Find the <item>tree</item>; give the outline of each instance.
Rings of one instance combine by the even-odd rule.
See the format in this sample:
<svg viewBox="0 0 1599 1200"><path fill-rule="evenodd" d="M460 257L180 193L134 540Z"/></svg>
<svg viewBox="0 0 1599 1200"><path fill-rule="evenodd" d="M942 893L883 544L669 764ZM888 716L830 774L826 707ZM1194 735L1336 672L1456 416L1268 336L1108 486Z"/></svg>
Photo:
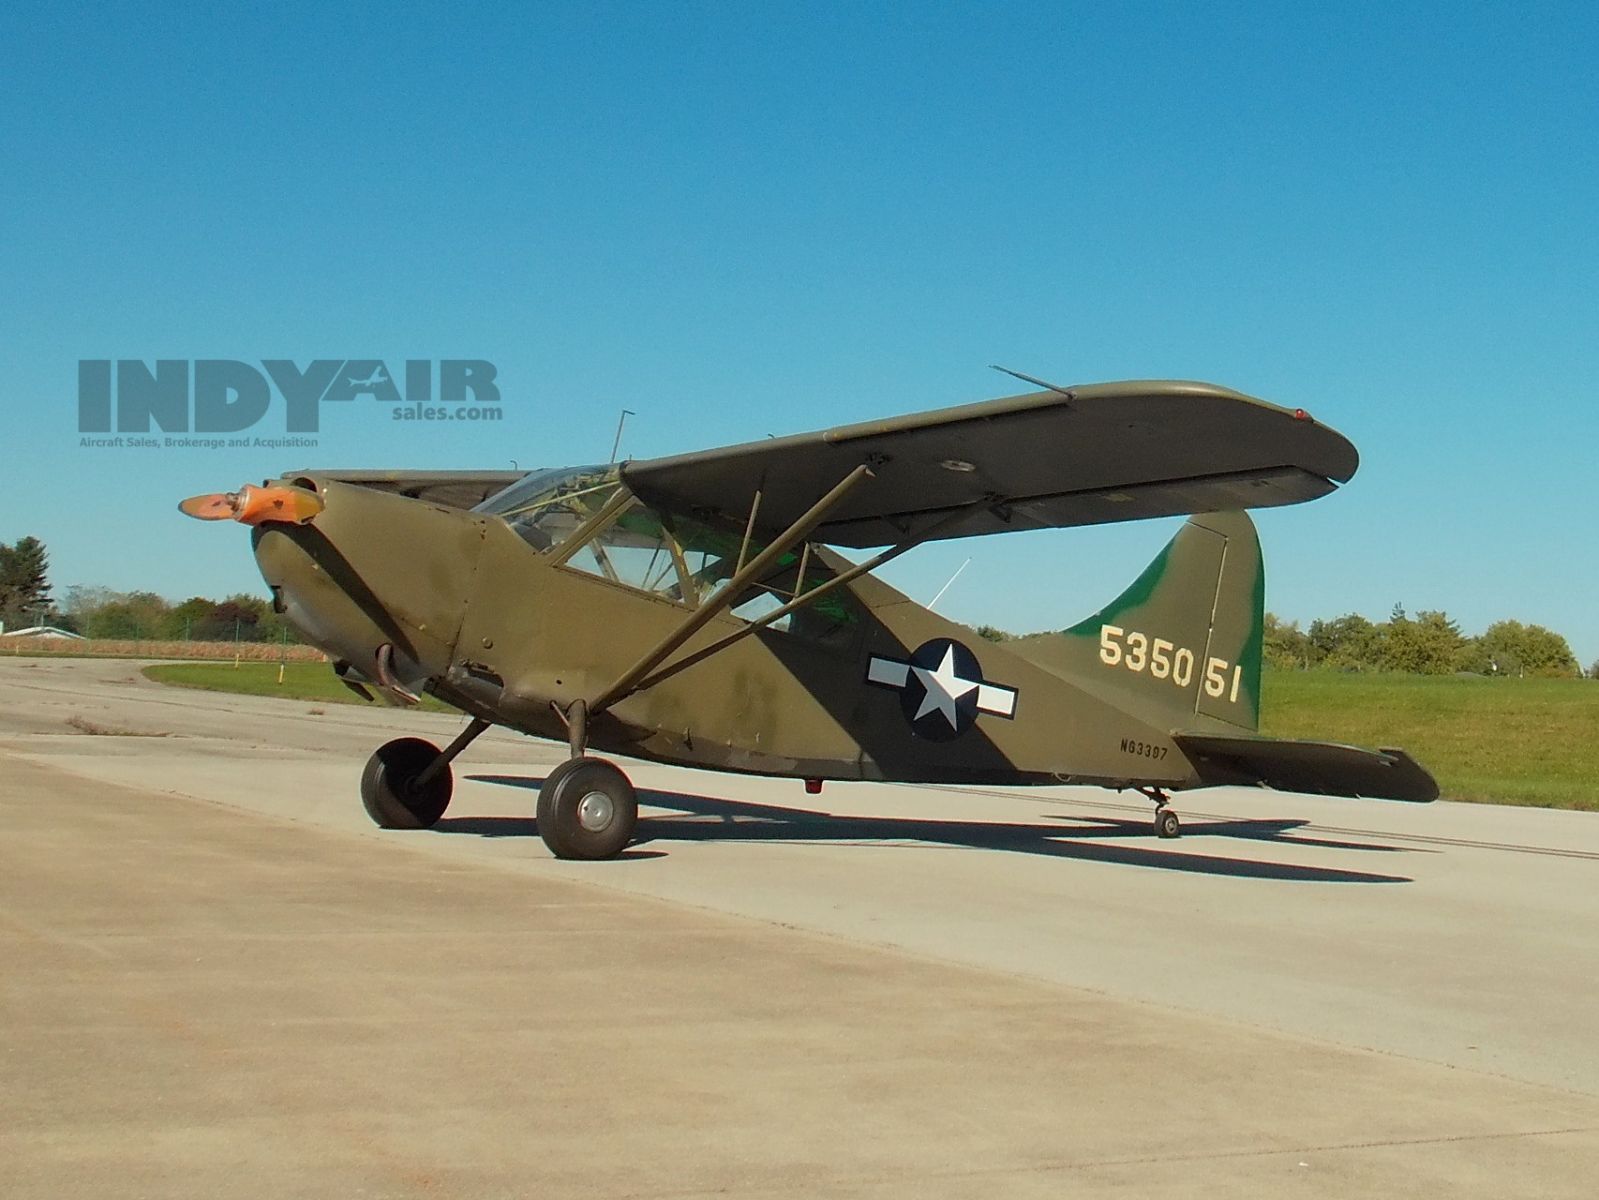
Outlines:
<svg viewBox="0 0 1599 1200"><path fill-rule="evenodd" d="M110 593L110 598L86 610L82 618L82 632L89 638L120 640L148 640L163 637L170 606L166 600L150 591L125 593Z"/></svg>
<svg viewBox="0 0 1599 1200"><path fill-rule="evenodd" d="M73 584L67 586L65 602L63 608L65 613L82 625L94 611L118 599L118 594L106 587L80 584Z"/></svg>
<svg viewBox="0 0 1599 1200"><path fill-rule="evenodd" d="M1328 621L1318 619L1311 623L1306 636L1310 645L1313 664L1341 670L1366 670L1376 666L1376 654L1379 637L1378 628L1365 617L1350 613Z"/></svg>
<svg viewBox="0 0 1599 1200"><path fill-rule="evenodd" d="M191 597L170 610L163 621L162 637L171 640L206 640L208 635L206 631L216 609L216 602L202 597Z"/></svg>
<svg viewBox="0 0 1599 1200"><path fill-rule="evenodd" d="M252 602L253 598L245 596L233 596L217 604L207 620L201 627L203 634L200 640L219 641L260 641L258 630L262 613Z"/></svg>
<svg viewBox="0 0 1599 1200"><path fill-rule="evenodd" d="M1377 664L1384 670L1421 674L1449 674L1456 670L1467 644L1456 623L1442 611L1423 611L1411 620L1401 607L1396 606L1392 619L1381 627L1377 650Z"/></svg>
<svg viewBox="0 0 1599 1200"><path fill-rule="evenodd" d="M48 555L44 544L34 537L25 536L9 547L0 543L0 617L8 626L44 623L52 608L48 578Z"/></svg>
<svg viewBox="0 0 1599 1200"><path fill-rule="evenodd" d="M72 585L66 590L65 614L52 617L56 622L92 638L119 640L151 640L234 641L236 630L240 640L276 643L281 639L295 644L301 641L296 632L262 597L241 593L219 602L196 595L176 605L150 592L119 593L103 587Z"/></svg>
<svg viewBox="0 0 1599 1200"><path fill-rule="evenodd" d="M1285 622L1269 611L1264 617L1263 657L1267 665L1280 669L1308 669L1312 664L1313 649L1309 636L1300 629L1296 621Z"/></svg>
<svg viewBox="0 0 1599 1200"><path fill-rule="evenodd" d="M1472 669L1495 675L1534 675L1550 677L1580 677L1580 666L1564 637L1540 625L1526 625L1514 620L1502 620L1491 625L1475 642L1469 656Z"/></svg>

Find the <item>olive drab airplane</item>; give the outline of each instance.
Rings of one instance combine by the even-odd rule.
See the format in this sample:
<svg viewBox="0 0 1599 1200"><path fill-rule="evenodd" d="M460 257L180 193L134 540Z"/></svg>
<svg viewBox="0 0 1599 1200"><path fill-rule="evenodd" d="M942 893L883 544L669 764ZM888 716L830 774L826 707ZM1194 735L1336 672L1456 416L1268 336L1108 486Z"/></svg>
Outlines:
<svg viewBox="0 0 1599 1200"><path fill-rule="evenodd" d="M1170 792L1216 785L1259 785L1288 791L1430 802L1438 786L1407 753L1259 736L1264 576L1256 530L1244 510L1321 498L1353 475L1359 458L1349 440L1305 414L1201 382L1123 382L1064 388L673 457L529 472L302 471L235 493L187 499L184 513L251 525L255 556L278 610L333 660L333 669L355 691L406 705L426 690L471 718L448 748L400 737L374 752L360 782L365 809L384 828L430 827L452 798L451 760L493 724L568 743L570 756L541 783L536 828L555 856L596 860L617 855L633 838L638 801L624 772L592 751L701 768L799 779L814 793L826 779L987 784L1089 784L1140 791L1155 803L1155 833L1178 836ZM914 602L870 572L928 540L1193 514L1144 572L1099 612L1063 630L994 645ZM857 564L832 547L876 551Z"/></svg>

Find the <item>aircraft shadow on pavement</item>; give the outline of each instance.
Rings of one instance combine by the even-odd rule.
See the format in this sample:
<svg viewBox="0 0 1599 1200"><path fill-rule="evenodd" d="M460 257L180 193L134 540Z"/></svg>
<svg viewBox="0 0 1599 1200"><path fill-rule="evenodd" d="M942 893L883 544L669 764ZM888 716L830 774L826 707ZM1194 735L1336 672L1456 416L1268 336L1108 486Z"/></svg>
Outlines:
<svg viewBox="0 0 1599 1200"><path fill-rule="evenodd" d="M1186 852L1170 841L1153 848L1127 843L1155 840L1149 823L1102 817L1061 817L1049 823L1016 823L923 818L837 816L813 810L728 800L677 792L639 790L639 805L673 810L682 816L640 816L634 847L647 843L717 841L893 844L908 842L1023 853L1219 876L1322 883L1408 883L1414 880L1404 876ZM1309 823L1299 820L1209 820L1189 818L1184 824L1184 838L1220 837L1290 845L1390 853L1409 852L1409 848L1286 836ZM494 837L536 836L537 826L534 817L444 817L433 828L439 832ZM469 780L535 791L543 781L537 777L471 774ZM1060 820L1082 821L1081 827L1062 827Z"/></svg>

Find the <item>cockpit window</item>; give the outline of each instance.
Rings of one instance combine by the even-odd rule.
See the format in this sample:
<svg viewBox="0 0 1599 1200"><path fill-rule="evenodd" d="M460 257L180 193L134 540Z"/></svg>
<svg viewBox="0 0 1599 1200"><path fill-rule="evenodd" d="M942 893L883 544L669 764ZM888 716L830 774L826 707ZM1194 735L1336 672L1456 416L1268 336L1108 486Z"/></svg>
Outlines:
<svg viewBox="0 0 1599 1200"><path fill-rule="evenodd" d="M484 501L473 511L499 515L533 548L559 564L695 608L720 593L744 561L752 560L765 547L756 541L744 546L742 533L716 528L684 515L656 512L625 491L615 465L535 471ZM744 590L728 611L752 622L820 586L835 575L816 547L801 547L781 556L764 577ZM859 606L843 587L770 623L769 628L827 644L843 645L852 640L860 625ZM576 542L573 535L586 528L587 532Z"/></svg>
<svg viewBox="0 0 1599 1200"><path fill-rule="evenodd" d="M533 548L549 553L554 563L696 608L719 594L739 568L741 552L748 562L765 548L759 541L744 546L742 533L729 532L679 514L659 513L624 491L613 468L590 468L532 475L486 501L478 510L501 514ZM815 548L801 548L782 555L765 576L745 589L728 611L751 622L821 585L835 574ZM852 639L861 621L856 602L842 588L769 624L768 628L827 643L843 644ZM572 536L587 525L587 530L579 540Z"/></svg>
<svg viewBox="0 0 1599 1200"><path fill-rule="evenodd" d="M655 514L632 500L621 507L612 518L566 556L563 565L604 577L614 582L680 600L682 576L678 568L675 546Z"/></svg>
<svg viewBox="0 0 1599 1200"><path fill-rule="evenodd" d="M485 500L473 510L502 516L520 536L536 550L547 551L560 547L580 528L616 497L621 487L615 466L596 466L536 471Z"/></svg>

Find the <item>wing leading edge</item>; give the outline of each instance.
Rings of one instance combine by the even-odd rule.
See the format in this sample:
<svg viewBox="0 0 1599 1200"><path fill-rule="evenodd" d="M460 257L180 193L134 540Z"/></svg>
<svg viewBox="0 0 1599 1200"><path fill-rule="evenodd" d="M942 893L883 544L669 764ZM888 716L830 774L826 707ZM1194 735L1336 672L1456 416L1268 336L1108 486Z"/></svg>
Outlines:
<svg viewBox="0 0 1599 1200"><path fill-rule="evenodd" d="M374 490L389 492L454 508L468 509L526 476L525 471L461 470L348 470L307 470L286 472L282 478L291 479L297 476L314 476L326 480L359 485Z"/></svg>
<svg viewBox="0 0 1599 1200"><path fill-rule="evenodd" d="M629 486L651 505L743 525L759 491L757 529L782 529L854 467L865 464L874 472L817 528L817 540L846 547L894 545L947 520L935 536L946 538L1295 503L1325 495L1354 474L1359 457L1348 439L1304 414L1213 385L1193 382L1140 381L1080 386L1063 393L1047 391L672 457L625 463L621 472Z"/></svg>

